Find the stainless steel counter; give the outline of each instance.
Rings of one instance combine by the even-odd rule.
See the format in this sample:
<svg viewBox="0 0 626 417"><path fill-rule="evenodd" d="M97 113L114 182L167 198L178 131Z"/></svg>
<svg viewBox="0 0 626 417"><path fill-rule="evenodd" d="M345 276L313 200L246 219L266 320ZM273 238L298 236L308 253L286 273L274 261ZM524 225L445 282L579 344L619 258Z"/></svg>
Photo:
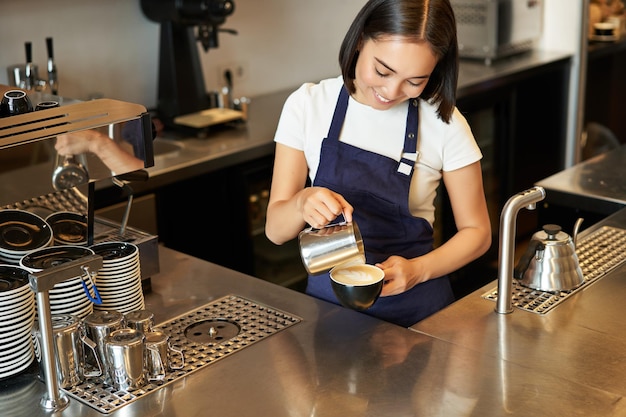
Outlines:
<svg viewBox="0 0 626 417"><path fill-rule="evenodd" d="M626 268L622 266L576 294L546 314L540 315L517 309L511 314L501 315L494 313L495 303L481 296L496 286L495 281L409 329L399 327L165 248L160 248L161 273L152 278L152 292L146 296L147 307L155 312L157 323L177 317L226 295L233 294L301 318L300 322L131 402L109 415L116 416L260 416L471 416L626 416L626 379L625 325ZM14 379L0 390L0 416L49 416L37 405L45 386L28 373ZM69 407L54 417L102 416L90 406L72 398ZM581 233L581 238L603 226L626 227L626 209Z"/></svg>
<svg viewBox="0 0 626 417"><path fill-rule="evenodd" d="M465 355L467 349L477 354L472 360L464 361L462 356L452 355L450 365L457 360L461 362L456 368L465 372L465 378L473 390L480 416L524 415L529 416L626 416L626 379L626 353L624 349L626 325L623 319L626 312L623 301L626 296L626 267L622 265L615 270L574 295L545 315L541 315L516 309L510 314L500 315L494 312L495 303L481 296L496 287L496 282L491 283L464 298L437 314L413 326L414 330L453 344ZM626 210L622 210L580 233L581 240L605 225L623 229L626 225Z"/></svg>
<svg viewBox="0 0 626 417"><path fill-rule="evenodd" d="M419 411L434 407L444 407L447 403L432 400L445 394L441 380L450 355L457 348L450 344L304 295L165 248L160 248L161 272L152 278L152 292L146 296L146 307L154 312L157 323L173 318L229 294L234 294L299 317L302 321L281 331L122 407L109 415L126 417L147 416L187 417L213 415L228 416L373 416L430 415ZM0 390L0 416L48 416L37 404L46 387L31 374L13 377L12 384ZM90 406L71 397L69 406L54 417L86 417L103 415ZM460 349L475 360L480 355L465 349Z"/></svg>
<svg viewBox="0 0 626 417"><path fill-rule="evenodd" d="M626 183L624 179L624 168L626 164L626 144L618 148L592 158L553 175L540 181L536 185L544 187L547 191L546 202L552 202L556 204L608 215L626 206Z"/></svg>
<svg viewBox="0 0 626 417"><path fill-rule="evenodd" d="M485 65L483 60L461 59L457 92L457 99L460 100L491 91L501 86L514 83L535 74L549 70L552 65L557 65L571 59L572 55L557 51L551 51L535 49L524 53L506 57L496 60L490 65Z"/></svg>

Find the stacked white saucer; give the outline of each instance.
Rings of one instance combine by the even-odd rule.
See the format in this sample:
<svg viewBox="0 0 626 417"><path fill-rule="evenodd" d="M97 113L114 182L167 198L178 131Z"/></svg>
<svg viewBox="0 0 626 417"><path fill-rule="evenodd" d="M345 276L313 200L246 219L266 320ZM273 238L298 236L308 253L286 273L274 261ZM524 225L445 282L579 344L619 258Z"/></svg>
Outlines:
<svg viewBox="0 0 626 417"><path fill-rule="evenodd" d="M90 296L94 297L93 281L84 274L56 284L49 292L50 304L50 311L52 315L64 315L71 314L77 316L82 319L93 312L93 303L88 297L83 286L85 284ZM72 261L95 253L87 247L68 245L61 246L53 246L36 250L21 258L20 265L24 268L32 272L37 272Z"/></svg>
<svg viewBox="0 0 626 417"><path fill-rule="evenodd" d="M28 273L25 269L13 265L1 264L0 270L0 379L20 373L32 363L34 357L34 353L31 335L31 330L35 316L35 298L29 284Z"/></svg>
<svg viewBox="0 0 626 417"><path fill-rule="evenodd" d="M28 211L11 209L0 210L0 263L15 265L19 265L20 259L25 255L34 250L49 246L53 240L53 235L51 227L44 219L37 215Z"/></svg>
<svg viewBox="0 0 626 417"><path fill-rule="evenodd" d="M94 310L115 310L124 314L132 311L145 309L145 303L142 289L139 250L136 245L126 242L104 242L90 246L95 254L103 257L103 267L97 272L96 284L102 300L102 304L94 305Z"/></svg>

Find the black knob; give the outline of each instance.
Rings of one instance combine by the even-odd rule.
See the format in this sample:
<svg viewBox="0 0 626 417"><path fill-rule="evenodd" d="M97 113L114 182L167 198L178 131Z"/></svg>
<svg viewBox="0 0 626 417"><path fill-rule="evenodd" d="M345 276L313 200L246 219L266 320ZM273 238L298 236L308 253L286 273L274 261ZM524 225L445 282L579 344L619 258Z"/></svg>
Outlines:
<svg viewBox="0 0 626 417"><path fill-rule="evenodd" d="M553 224L547 224L543 226L543 230L549 237L553 237L555 236L562 230L561 226Z"/></svg>

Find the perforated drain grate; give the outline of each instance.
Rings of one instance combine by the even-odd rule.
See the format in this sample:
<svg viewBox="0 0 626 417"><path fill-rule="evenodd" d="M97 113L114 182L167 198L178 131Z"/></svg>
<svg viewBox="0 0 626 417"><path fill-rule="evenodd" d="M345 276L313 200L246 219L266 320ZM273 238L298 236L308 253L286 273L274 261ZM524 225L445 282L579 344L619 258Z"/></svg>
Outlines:
<svg viewBox="0 0 626 417"><path fill-rule="evenodd" d="M184 368L169 372L164 381L150 382L139 390L127 391L117 391L112 387L106 385L99 379L90 379L80 385L64 390L68 395L94 408L103 414L108 414L177 380L293 325L299 323L302 319L265 305L234 295L230 295L156 326L170 336L171 345L182 349L184 353ZM181 366L179 355L173 355L173 367Z"/></svg>
<svg viewBox="0 0 626 417"><path fill-rule="evenodd" d="M513 307L539 314L545 314L564 301L570 296L587 287L623 263L626 259L626 230L606 226L599 229L577 242L576 251L584 278L584 282L577 288L567 291L547 292L524 287L517 280L513 278L512 301ZM482 297L493 301L497 301L497 287L483 295Z"/></svg>

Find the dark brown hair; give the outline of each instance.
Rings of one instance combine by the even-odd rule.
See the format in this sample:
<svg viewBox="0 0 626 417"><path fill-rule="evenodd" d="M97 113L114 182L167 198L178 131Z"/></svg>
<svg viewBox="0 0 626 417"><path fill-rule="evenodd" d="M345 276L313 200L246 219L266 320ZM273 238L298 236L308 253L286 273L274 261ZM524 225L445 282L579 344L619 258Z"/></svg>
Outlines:
<svg viewBox="0 0 626 417"><path fill-rule="evenodd" d="M369 0L358 13L347 32L339 53L339 62L346 87L353 94L355 90L354 83L356 62L358 58L358 49L361 41L376 40L389 36L399 36L415 42L425 42L430 45L438 60L427 84L420 97L438 105L438 115L444 122L449 122L455 106L458 71L458 51L456 25L454 13L448 0Z"/></svg>

